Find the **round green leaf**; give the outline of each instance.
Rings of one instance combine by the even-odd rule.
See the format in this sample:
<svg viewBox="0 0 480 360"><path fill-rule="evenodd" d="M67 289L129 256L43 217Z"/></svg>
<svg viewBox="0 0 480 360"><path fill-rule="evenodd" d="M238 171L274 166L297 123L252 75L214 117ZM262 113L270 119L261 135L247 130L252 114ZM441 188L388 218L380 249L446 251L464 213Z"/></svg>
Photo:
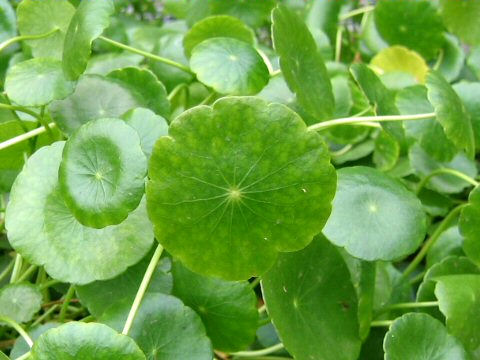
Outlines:
<svg viewBox="0 0 480 360"><path fill-rule="evenodd" d="M435 110L437 121L441 124L444 129L446 136L456 145L458 149L464 150L469 157L473 158L475 154L475 143L473 130L470 117L459 97L448 82L437 72L431 71L427 76L426 84L428 91L428 98Z"/></svg>
<svg viewBox="0 0 480 360"><path fill-rule="evenodd" d="M264 61L257 51L249 44L239 40L231 38L212 38L202 42L193 49L190 61L190 65L200 81L211 87L216 91L223 94L246 95L252 95L257 93L269 82L269 71Z"/></svg>
<svg viewBox="0 0 480 360"><path fill-rule="evenodd" d="M153 241L152 227L147 217L144 202L121 224L100 229L95 229L82 226L68 210L60 193L58 182L58 171L61 160L64 143L58 142L50 146L42 148L32 155L13 185L6 213L6 227L10 244L32 264L44 265L47 272L54 278L64 282L84 284L97 280L105 280L116 276L143 258L150 248Z"/></svg>
<svg viewBox="0 0 480 360"><path fill-rule="evenodd" d="M480 24L478 20L480 17L480 2L475 1L440 0L440 12L443 18L443 20L449 30L460 38L464 42L471 45L480 44Z"/></svg>
<svg viewBox="0 0 480 360"><path fill-rule="evenodd" d="M130 337L119 334L107 326L101 324L95 323L69 322L59 327L49 330L40 336L34 344L31 351L31 356L33 360L50 360L54 359L71 360L146 360L145 356L140 349Z"/></svg>
<svg viewBox="0 0 480 360"><path fill-rule="evenodd" d="M30 351L30 347L22 337L18 337L10 353L10 357L14 360L19 358ZM52 322L44 324L29 329L28 333L32 340L35 341L44 333L50 329L58 327L61 323Z"/></svg>
<svg viewBox="0 0 480 360"><path fill-rule="evenodd" d="M208 39L219 37L234 38L245 42L251 45L255 45L255 35L253 31L237 18L226 15L220 15L208 17L194 24L192 28L187 33L184 38L183 43L186 56L190 57L192 51L195 46Z"/></svg>
<svg viewBox="0 0 480 360"><path fill-rule="evenodd" d="M67 206L78 221L86 226L98 228L121 223L139 204L143 196L147 169L146 157L142 150L138 133L121 119L105 118L91 121L81 127L66 142L59 170L59 180L60 190Z"/></svg>
<svg viewBox="0 0 480 360"><path fill-rule="evenodd" d="M280 58L280 67L290 89L296 94L298 102L305 111L315 120L311 122L316 122L330 118L333 114L335 105L331 85L324 62L313 37L303 20L285 6L279 5L272 13L272 34L274 47Z"/></svg>
<svg viewBox="0 0 480 360"><path fill-rule="evenodd" d="M64 133L70 135L82 125L91 120L108 117L119 117L130 109L143 106L142 102L132 90L112 79L108 79L95 75L85 75L80 78L73 94L62 100L52 102L49 108L53 119Z"/></svg>
<svg viewBox="0 0 480 360"><path fill-rule="evenodd" d="M0 315L9 317L15 321L21 323L30 321L39 310L40 310L42 302L42 295L38 288L28 283L20 283L18 284L11 284L6 286L0 290Z"/></svg>
<svg viewBox="0 0 480 360"><path fill-rule="evenodd" d="M21 35L40 35L45 34L57 29L55 33L45 38L34 40L29 40L25 42L30 46L35 57L49 57L58 59L62 58L65 35L70 22L75 10L74 6L69 1L45 0L40 1L34 0L22 0L17 7L17 18L19 31Z"/></svg>
<svg viewBox="0 0 480 360"><path fill-rule="evenodd" d="M115 8L112 0L104 0L100 1L92 0L81 1L69 24L65 37L63 53L63 69L68 79L75 80L85 71L91 52L91 46L93 41L100 36L110 23L110 17L114 12Z"/></svg>
<svg viewBox="0 0 480 360"><path fill-rule="evenodd" d="M401 72L413 75L419 83L424 83L429 68L424 59L419 54L404 47L396 45L382 50L371 60L371 65L381 74L393 72Z"/></svg>
<svg viewBox="0 0 480 360"><path fill-rule="evenodd" d="M336 245L344 247L353 256L366 260L394 260L410 254L415 251L424 239L426 231L426 217L421 204L417 197L405 188L401 183L373 168L359 166L344 168L338 171L338 188L333 202L332 213L325 226L323 232L330 241Z"/></svg>
<svg viewBox="0 0 480 360"><path fill-rule="evenodd" d="M226 14L237 17L250 26L255 27L259 27L264 23L268 22L270 13L275 4L274 0L253 1L249 0L209 0L210 11L215 14Z"/></svg>
<svg viewBox="0 0 480 360"><path fill-rule="evenodd" d="M258 325L257 297L248 282L235 282L222 280L217 278L201 276L188 270L179 261L174 261L172 269L174 280L173 294L198 313L206 327L207 334L212 341L214 348L226 352L232 352L245 349L253 342Z"/></svg>
<svg viewBox="0 0 480 360"><path fill-rule="evenodd" d="M304 248L322 228L330 212L335 186L335 172L329 162L328 152L319 135L308 131L299 116L281 104L268 104L260 99L248 97L221 98L211 107L197 107L185 113L172 122L168 137L161 137L155 145L149 167L150 180L147 185L147 203L150 217L154 224L157 239L175 257L193 271L232 280L245 279L263 273L274 263L278 251L294 251Z"/></svg>
<svg viewBox="0 0 480 360"><path fill-rule="evenodd" d="M402 45L421 54L425 59L429 60L434 57L442 46L444 41L443 34L443 26L442 21L431 1L425 0L414 1L392 0L380 0L375 7L374 13L376 26L381 36L385 40L391 45Z"/></svg>
<svg viewBox="0 0 480 360"><path fill-rule="evenodd" d="M165 88L152 71L136 67L128 67L120 69L110 72L107 76L107 78L114 79L118 81L127 88L129 88L141 98L145 108L149 108L166 119L170 114L170 104L167 98L167 93Z"/></svg>
<svg viewBox="0 0 480 360"><path fill-rule="evenodd" d="M50 58L35 58L17 64L10 68L7 74L5 82L5 90L12 101L23 106L38 106L45 105L54 100L62 99L66 97L74 91L75 83L65 79L61 65L61 61Z"/></svg>
<svg viewBox="0 0 480 360"><path fill-rule="evenodd" d="M478 230L480 218L480 187L476 187L469 195L469 201L467 206L462 211L459 222L459 228L461 233L465 238L463 248L467 256L480 267L480 235Z"/></svg>
<svg viewBox="0 0 480 360"><path fill-rule="evenodd" d="M156 140L160 137L168 134L168 124L164 118L154 113L150 110L145 108L136 108L129 111L122 116L126 123L135 129L139 135L141 147L148 160L150 157Z"/></svg>
<svg viewBox="0 0 480 360"><path fill-rule="evenodd" d="M435 290L435 294L439 302L440 311L445 315L447 328L449 332L460 340L467 350L471 352L474 358L480 357L480 323L478 320L480 317L480 275L468 274L462 275L455 275L443 276L435 279L437 283Z"/></svg>
<svg viewBox="0 0 480 360"><path fill-rule="evenodd" d="M435 359L464 360L470 359L461 344L455 337L449 334L441 322L426 314L418 314L410 313L402 316L394 321L384 339L385 360L433 360Z"/></svg>
<svg viewBox="0 0 480 360"><path fill-rule="evenodd" d="M211 343L205 333L205 329L199 316L191 309L183 305L181 301L172 296L156 293L158 294L147 294L144 298L138 311L129 334L135 340L146 355L147 360L211 360L213 356ZM120 331L125 323L131 304L123 302L122 304L117 304L108 309L102 318L102 321Z"/></svg>
<svg viewBox="0 0 480 360"><path fill-rule="evenodd" d="M262 290L269 314L275 326L286 349L298 360L352 360L357 359L360 349L359 328L357 317L357 303L355 290L352 283L349 271L338 250L322 236L317 236L308 247L298 252L281 254L276 263L262 278Z"/></svg>
<svg viewBox="0 0 480 360"><path fill-rule="evenodd" d="M96 281L86 285L80 286L76 286L76 292L82 303L88 308L89 312L97 318L101 318L104 313L113 303L122 302L132 304L151 258L151 254L147 254L143 260L134 266L130 267L123 273L113 279L102 281ZM154 273L151 280L147 292L171 294L173 281L170 272L170 262L167 258L163 258Z"/></svg>

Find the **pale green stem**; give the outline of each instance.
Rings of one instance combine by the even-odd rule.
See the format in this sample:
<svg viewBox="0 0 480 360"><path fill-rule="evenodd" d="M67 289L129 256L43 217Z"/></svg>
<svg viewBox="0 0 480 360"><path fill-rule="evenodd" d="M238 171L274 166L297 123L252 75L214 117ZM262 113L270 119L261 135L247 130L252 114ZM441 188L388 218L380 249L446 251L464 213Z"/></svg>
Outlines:
<svg viewBox="0 0 480 360"><path fill-rule="evenodd" d="M168 94L167 98L170 103L183 89L187 87L188 86L184 83L182 83L178 85Z"/></svg>
<svg viewBox="0 0 480 360"><path fill-rule="evenodd" d="M122 334L128 335L138 310L149 285L154 272L157 266L163 251L163 247L159 244L156 249L148 266L141 283L129 313L125 324L123 329Z"/></svg>
<svg viewBox="0 0 480 360"><path fill-rule="evenodd" d="M261 279L262 278L258 277L256 278L249 284L252 289L254 289L260 284L261 280Z"/></svg>
<svg viewBox="0 0 480 360"><path fill-rule="evenodd" d="M270 73L270 77L273 78L271 77L275 77L281 74L282 73L281 69L277 69L279 70L274 70L274 71Z"/></svg>
<svg viewBox="0 0 480 360"><path fill-rule="evenodd" d="M4 269L2 273L0 273L0 282L5 279L13 268L15 263L15 259L12 259L6 268Z"/></svg>
<svg viewBox="0 0 480 360"><path fill-rule="evenodd" d="M442 63L444 58L444 50L442 49L440 49L438 58L433 68L433 70L438 70Z"/></svg>
<svg viewBox="0 0 480 360"><path fill-rule="evenodd" d="M20 357L16 359L19 360L25 360L29 358L31 354L32 353L28 352L26 353Z"/></svg>
<svg viewBox="0 0 480 360"><path fill-rule="evenodd" d="M26 280L31 274L35 272L38 267L35 265L30 265L30 266L17 280L17 282L21 282Z"/></svg>
<svg viewBox="0 0 480 360"><path fill-rule="evenodd" d="M258 313L261 314L265 312L266 310L266 304L263 304L262 306L258 308Z"/></svg>
<svg viewBox="0 0 480 360"><path fill-rule="evenodd" d="M424 258L431 247L445 230L450 227L453 222L461 211L467 204L461 204L453 209L443 220L440 225L436 228L434 232L429 239L425 242L420 250L415 257L410 263L405 270L402 275L400 281L404 280L414 271Z"/></svg>
<svg viewBox="0 0 480 360"><path fill-rule="evenodd" d="M75 293L75 289L74 285L71 285L68 290L65 296L64 301L61 308L59 316L59 321L62 322L66 319L65 318L70 302L73 297Z"/></svg>
<svg viewBox="0 0 480 360"><path fill-rule="evenodd" d="M382 122L399 121L420 120L432 118L436 116L435 113L422 113L424 114L408 115L398 115L376 116L352 117L336 119L322 122L309 126L308 130L316 131L319 130L323 130L330 127L342 125L359 124L367 122Z"/></svg>
<svg viewBox="0 0 480 360"><path fill-rule="evenodd" d="M422 271L410 279L409 284L412 285L416 284L417 283L422 281L425 275L426 271Z"/></svg>
<svg viewBox="0 0 480 360"><path fill-rule="evenodd" d="M190 68L184 65L169 59L135 48L129 46L124 44L105 37L101 35L98 39L102 40L112 45L130 52L138 54L151 59L177 68L181 70L190 74L195 75L190 69Z"/></svg>
<svg viewBox="0 0 480 360"><path fill-rule="evenodd" d="M23 264L23 260L21 255L17 253L15 258L15 262L13 270L11 275L10 282L11 283L12 283L16 282L18 277L19 277L21 269Z"/></svg>
<svg viewBox="0 0 480 360"><path fill-rule="evenodd" d="M40 115L29 109L22 106L0 103L0 108L1 108L14 111L19 111L27 114L30 115L35 118L35 119L40 120Z"/></svg>
<svg viewBox="0 0 480 360"><path fill-rule="evenodd" d="M390 327L392 325L393 321L394 320L380 320L376 321L372 321L371 323L371 327Z"/></svg>
<svg viewBox="0 0 480 360"><path fill-rule="evenodd" d="M40 285L39 288L40 290L44 290L49 288L50 287L60 283L60 281L56 280L50 280Z"/></svg>
<svg viewBox="0 0 480 360"><path fill-rule="evenodd" d="M0 44L0 52L4 50L7 47L14 43L26 40L36 40L40 39L45 38L52 35L58 31L60 29L56 28L48 32L43 34L35 35L27 35L17 36L9 39L5 41Z"/></svg>
<svg viewBox="0 0 480 360"><path fill-rule="evenodd" d="M379 314L394 310L413 309L419 308L438 307L439 303L438 301L430 301L428 302L414 302L400 303L389 305L378 311L378 315Z"/></svg>
<svg viewBox="0 0 480 360"><path fill-rule="evenodd" d="M210 93L206 98L201 101L199 105L206 105L210 104L211 100L215 98L216 95L217 97L217 93L214 91Z"/></svg>
<svg viewBox="0 0 480 360"><path fill-rule="evenodd" d="M273 73L274 72L272 63L271 62L267 55L261 50L259 49L257 49L257 51L264 61L265 65L266 65L270 75L271 77Z"/></svg>
<svg viewBox="0 0 480 360"><path fill-rule="evenodd" d="M373 11L375 8L375 6L366 6L361 8L353 10L345 14L340 16L338 20L343 21L350 18L358 15L367 13Z"/></svg>
<svg viewBox="0 0 480 360"><path fill-rule="evenodd" d="M46 128L43 126L32 130L28 132L15 137L0 143L0 150L2 150L9 147L17 144L18 143L22 142L31 138L39 135L45 132ZM47 125L51 128L56 126L56 124L52 122Z"/></svg>
<svg viewBox="0 0 480 360"><path fill-rule="evenodd" d="M247 351L237 352L230 355L233 355L239 357L256 357L264 355L267 355L278 351L284 348L283 342L270 347L260 350L251 351Z"/></svg>
<svg viewBox="0 0 480 360"><path fill-rule="evenodd" d="M39 120L40 124L45 127L47 132L49 136L52 141L55 141L54 134L48 123L48 122L45 121L45 106L42 106L41 108Z"/></svg>
<svg viewBox="0 0 480 360"><path fill-rule="evenodd" d="M26 342L30 348L34 345L32 340L26 331L16 322L10 318L5 316L0 316L0 322L6 323L7 324L18 332Z"/></svg>
<svg viewBox="0 0 480 360"><path fill-rule="evenodd" d="M331 154L332 157L336 157L341 156L345 154L353 148L353 145L351 144L349 144L336 151L332 151Z"/></svg>
<svg viewBox="0 0 480 360"><path fill-rule="evenodd" d="M336 36L335 53L335 61L338 62L340 61L341 57L342 42L343 34L344 29L343 26L339 26L337 30Z"/></svg>
<svg viewBox="0 0 480 360"><path fill-rule="evenodd" d="M435 170L428 175L423 179L420 181L417 187L417 194L422 190L424 186L428 184L429 181L434 177L439 175L443 175L447 174L455 176L465 181L474 186L478 186L480 184L476 180L465 174L456 170L448 168L442 168Z"/></svg>
<svg viewBox="0 0 480 360"><path fill-rule="evenodd" d="M55 304L46 311L41 316L37 318L33 324L32 323L31 327L34 327L39 324L45 319L49 316L61 306L59 304Z"/></svg>

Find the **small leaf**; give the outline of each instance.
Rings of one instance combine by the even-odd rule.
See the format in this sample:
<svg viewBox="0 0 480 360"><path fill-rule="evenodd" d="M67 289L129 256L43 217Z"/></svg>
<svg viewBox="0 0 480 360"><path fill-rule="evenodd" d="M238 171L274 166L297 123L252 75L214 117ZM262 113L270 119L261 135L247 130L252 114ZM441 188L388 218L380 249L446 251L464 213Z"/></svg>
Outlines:
<svg viewBox="0 0 480 360"><path fill-rule="evenodd" d="M101 228L123 222L127 217L139 204L143 196L147 165L146 158L140 145L140 140L136 131L122 120L111 118L93 120L78 129L68 140L65 145L59 170L59 181L60 191L67 206L78 221L84 225L95 228Z"/></svg>
<svg viewBox="0 0 480 360"><path fill-rule="evenodd" d="M360 349L359 328L357 316L357 303L355 290L351 282L350 274L346 265L337 249L322 236L317 236L307 248L297 252L281 254L276 263L263 277L262 288L268 311L286 349L298 360L356 360Z"/></svg>
<svg viewBox="0 0 480 360"><path fill-rule="evenodd" d="M18 27L21 35L40 35L45 34L53 30L58 29L55 33L45 38L34 40L27 40L26 43L32 48L32 52L35 57L48 57L58 59L62 58L65 35L72 17L75 12L74 6L69 1L45 0L40 1L34 0L22 0L17 7Z"/></svg>
<svg viewBox="0 0 480 360"><path fill-rule="evenodd" d="M144 298L134 320L129 336L134 339L147 356L146 360L211 360L213 356L211 343L205 333L205 329L199 316L192 310L175 297L158 293L156 294L147 294ZM123 327L132 304L124 302L120 304L113 304L102 317L102 321L120 331Z"/></svg>
<svg viewBox="0 0 480 360"><path fill-rule="evenodd" d="M419 83L425 83L425 78L429 69L424 59L419 54L404 47L396 45L382 50L371 60L371 65L381 74L393 72L401 72L413 75Z"/></svg>
<svg viewBox="0 0 480 360"><path fill-rule="evenodd" d="M164 86L150 70L136 67L127 67L110 72L107 76L107 78L116 80L126 87L129 88L140 96L145 107L150 109L165 118L169 118L170 114L170 104L167 98L167 93Z"/></svg>
<svg viewBox="0 0 480 360"><path fill-rule="evenodd" d="M36 286L26 283L20 283L16 284L11 284L6 286L0 290L0 315L9 317L10 318L17 322L22 323L30 321L39 310L40 310L42 302L42 295Z"/></svg>
<svg viewBox="0 0 480 360"><path fill-rule="evenodd" d="M440 311L445 315L447 328L449 332L460 340L468 351L476 358L480 355L480 323L478 320L480 317L480 275L466 274L462 275L452 275L439 277L434 280L438 283L435 288L435 294L439 302Z"/></svg>
<svg viewBox="0 0 480 360"><path fill-rule="evenodd" d="M460 38L464 42L470 45L475 45L480 44L480 25L478 21L480 17L480 2L475 1L440 0L440 13L442 16L444 22L449 30Z"/></svg>
<svg viewBox="0 0 480 360"><path fill-rule="evenodd" d="M437 120L443 127L446 135L458 148L464 150L469 157L473 158L475 154L475 146L474 135L470 117L460 99L447 81L437 72L431 71L427 76L426 84L428 91L428 98L435 110Z"/></svg>
<svg viewBox="0 0 480 360"><path fill-rule="evenodd" d="M150 218L154 224L157 240L176 258L193 271L230 280L247 279L265 272L274 263L278 251L294 251L304 248L322 228L329 214L335 186L335 173L329 162L328 152L318 133L308 131L302 120L292 111L280 104L268 104L260 99L248 97L221 98L211 107L196 107L175 119L169 129L169 136L160 138L155 145L149 165L149 181L147 185L147 199Z"/></svg>
<svg viewBox="0 0 480 360"><path fill-rule="evenodd" d="M369 261L376 260L394 260L410 254L415 251L424 239L426 231L426 216L419 200L398 181L372 168L359 166L344 168L338 171L338 185L332 208L332 213L323 230L326 237L335 245L345 247L346 251L355 257Z"/></svg>
<svg viewBox="0 0 480 360"><path fill-rule="evenodd" d="M31 357L36 360L50 360L54 359L71 360L146 360L145 356L140 349L130 337L119 334L112 329L104 325L96 323L69 322L56 328L49 330L40 336L32 348L31 353Z"/></svg>
<svg viewBox="0 0 480 360"><path fill-rule="evenodd" d="M92 0L81 1L71 20L66 33L63 52L63 69L67 78L75 81L85 70L91 53L92 42L101 35L110 23L110 17L114 12L114 5L112 0L104 0L100 1ZM54 3L59 1L52 0Z"/></svg>
<svg viewBox="0 0 480 360"><path fill-rule="evenodd" d="M391 45L402 45L421 54L427 60L432 59L443 45L443 26L442 21L431 1L420 0L416 1L390 0L382 0L377 3L374 12L376 26L381 36L385 40Z"/></svg>
<svg viewBox="0 0 480 360"><path fill-rule="evenodd" d="M18 337L10 353L10 357L14 360L19 358L24 355L30 351L30 347L22 337ZM50 329L58 327L60 323L53 322L49 322L38 326L33 327L29 329L28 333L32 340L35 341L44 333Z"/></svg>
<svg viewBox="0 0 480 360"><path fill-rule="evenodd" d="M180 262L174 260L172 269L174 280L173 294L178 297L187 305L197 312L205 325L207 334L212 341L212 345L217 349L226 352L232 352L246 349L254 340L259 318L257 307L257 297L247 281L239 282L227 281L216 278L202 276L194 273L185 268Z"/></svg>
<svg viewBox="0 0 480 360"><path fill-rule="evenodd" d="M122 116L126 123L135 129L140 139L140 144L143 151L148 160L150 158L155 142L162 136L168 135L168 122L162 117L145 108L136 108L129 111Z"/></svg>
<svg viewBox="0 0 480 360"><path fill-rule="evenodd" d="M208 17L194 24L190 30L185 35L183 42L185 53L187 57L190 57L191 53L195 46L207 39L221 37L232 38L243 41L251 45L255 45L255 33L240 20L234 17L226 15L218 15L214 16Z"/></svg>
<svg viewBox="0 0 480 360"><path fill-rule="evenodd" d="M438 67L438 71L444 76L447 81L452 82L458 78L464 66L465 62L465 52L462 46L456 37L450 34L445 33L445 41L443 49L443 58L439 60L440 62Z"/></svg>
<svg viewBox="0 0 480 360"><path fill-rule="evenodd" d="M82 226L68 210L58 188L58 171L64 146L64 142L57 142L50 146L41 148L31 156L13 185L6 213L6 226L9 241L13 248L32 264L43 265L48 273L57 280L79 284L84 284L97 280L109 279L118 275L143 258L152 246L153 236L151 225L146 215L144 202L121 224L104 228L100 230Z"/></svg>
<svg viewBox="0 0 480 360"><path fill-rule="evenodd" d="M469 195L468 204L462 211L459 222L459 228L461 233L465 238L463 246L466 255L475 263L480 266L480 234L478 230L480 215L480 187L476 187Z"/></svg>
<svg viewBox="0 0 480 360"><path fill-rule="evenodd" d="M52 102L49 108L53 119L61 130L69 136L82 125L91 120L108 117L119 117L132 108L140 107L144 106L142 100L130 89L121 84L117 80L103 78L97 75L84 75L79 80L74 92L65 99Z"/></svg>
<svg viewBox="0 0 480 360"><path fill-rule="evenodd" d="M8 71L5 82L5 90L12 101L20 105L27 106L40 106L45 105L54 100L62 99L66 97L74 91L75 83L65 79L62 69L60 60L49 58L36 58L13 65Z"/></svg>
<svg viewBox="0 0 480 360"><path fill-rule="evenodd" d="M85 74L93 74L100 75L104 76L113 71L121 69L127 67L132 67L137 66L143 61L143 57L140 55L127 52L120 53L116 52L114 53L105 53L92 56L89 61L85 70Z"/></svg>
<svg viewBox="0 0 480 360"><path fill-rule="evenodd" d="M464 255L462 248L464 241L464 237L460 234L458 226L453 226L443 232L436 241L430 248L427 254L426 260L427 264L427 268L429 268L433 265L439 262L445 258L453 255L460 256Z"/></svg>
<svg viewBox="0 0 480 360"><path fill-rule="evenodd" d="M453 85L453 88L460 98L470 116L472 124L474 134L475 142L476 147L480 148L480 86L480 82L471 82L462 81Z"/></svg>
<svg viewBox="0 0 480 360"><path fill-rule="evenodd" d="M441 322L433 318L426 314L418 314L410 313L402 316L394 321L385 337L384 344L385 356L385 360L431 360L435 359L468 360L469 357L460 342L453 336L449 334Z"/></svg>
<svg viewBox="0 0 480 360"><path fill-rule="evenodd" d="M198 79L206 85L211 87L216 91L223 94L244 95L252 95L257 93L269 82L269 73L264 61L258 52L249 44L236 39L235 38L212 38L204 41L197 45L192 51L190 62L191 69L196 73Z"/></svg>
<svg viewBox="0 0 480 360"><path fill-rule="evenodd" d="M279 5L272 13L272 34L274 47L280 58L280 66L284 77L290 89L296 94L298 102L307 113L317 122L331 118L334 110L334 100L331 83L328 77L325 65L314 40L303 20L284 5Z"/></svg>
<svg viewBox="0 0 480 360"><path fill-rule="evenodd" d="M378 135L375 140L375 148L373 156L373 161L378 169L382 171L386 171L393 168L397 162L400 154L400 147L398 142L390 135L386 131L381 131Z"/></svg>

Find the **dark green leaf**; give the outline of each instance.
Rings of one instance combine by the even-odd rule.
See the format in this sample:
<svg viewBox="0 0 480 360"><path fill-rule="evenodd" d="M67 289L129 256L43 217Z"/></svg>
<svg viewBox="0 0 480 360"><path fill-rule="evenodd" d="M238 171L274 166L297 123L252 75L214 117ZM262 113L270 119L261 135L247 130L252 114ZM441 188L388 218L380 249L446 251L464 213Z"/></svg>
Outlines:
<svg viewBox="0 0 480 360"><path fill-rule="evenodd" d="M275 4L275 0L264 0L260 1L256 0L209 0L209 5L213 14L225 14L239 18L248 25L258 27L267 22L268 22L270 13Z"/></svg>
<svg viewBox="0 0 480 360"><path fill-rule="evenodd" d="M472 124L474 134L475 142L476 147L480 148L480 86L480 82L475 82L471 83L469 82L461 81L461 82L454 84L453 88L460 98L470 116Z"/></svg>
<svg viewBox="0 0 480 360"><path fill-rule="evenodd" d="M478 20L480 17L480 2L475 1L440 0L440 12L443 18L443 20L449 30L460 38L464 42L471 45L475 45L480 43L480 24Z"/></svg>
<svg viewBox="0 0 480 360"><path fill-rule="evenodd" d="M443 232L436 241L430 248L427 254L426 260L427 262L427 268L428 268L444 259L445 258L452 255L461 256L463 255L462 247L464 240L463 236L459 232L458 226L453 226Z"/></svg>
<svg viewBox="0 0 480 360"><path fill-rule="evenodd" d="M445 34L445 41L443 49L443 56L438 67L438 71L450 82L456 80L464 66L466 57L464 50L459 42L457 38L450 34Z"/></svg>
<svg viewBox="0 0 480 360"><path fill-rule="evenodd" d="M469 203L462 211L459 223L459 228L461 233L465 238L463 247L466 254L473 262L480 266L480 234L478 230L480 215L480 188L476 187L469 195Z"/></svg>

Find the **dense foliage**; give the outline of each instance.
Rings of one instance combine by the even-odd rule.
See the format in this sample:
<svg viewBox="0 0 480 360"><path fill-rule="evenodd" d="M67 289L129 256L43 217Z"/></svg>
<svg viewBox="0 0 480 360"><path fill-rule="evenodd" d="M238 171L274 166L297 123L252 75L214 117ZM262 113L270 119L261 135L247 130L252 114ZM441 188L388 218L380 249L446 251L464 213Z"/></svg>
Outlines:
<svg viewBox="0 0 480 360"><path fill-rule="evenodd" d="M477 155L480 142L480 2L476 0L382 0L374 2L319 0L0 0L0 253L0 359L61 360L224 360L228 359L367 360L480 360L480 196Z"/></svg>

